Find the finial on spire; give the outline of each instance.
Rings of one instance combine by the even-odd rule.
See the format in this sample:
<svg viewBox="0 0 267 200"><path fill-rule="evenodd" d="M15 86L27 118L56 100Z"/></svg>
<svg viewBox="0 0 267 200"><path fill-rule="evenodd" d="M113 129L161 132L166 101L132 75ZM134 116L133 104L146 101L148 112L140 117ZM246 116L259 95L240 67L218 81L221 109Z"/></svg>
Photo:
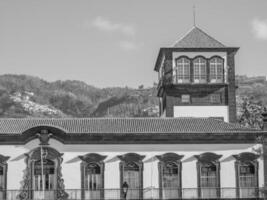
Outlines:
<svg viewBox="0 0 267 200"><path fill-rule="evenodd" d="M195 5L193 5L193 20L194 24L193 24L195 28L196 24L196 16L195 9Z"/></svg>

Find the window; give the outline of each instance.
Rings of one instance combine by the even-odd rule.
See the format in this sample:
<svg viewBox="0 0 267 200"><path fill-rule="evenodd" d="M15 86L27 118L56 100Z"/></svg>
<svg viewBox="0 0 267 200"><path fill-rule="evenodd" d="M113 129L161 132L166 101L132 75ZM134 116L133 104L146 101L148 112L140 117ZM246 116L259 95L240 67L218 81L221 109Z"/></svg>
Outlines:
<svg viewBox="0 0 267 200"><path fill-rule="evenodd" d="M67 198L67 194L64 189L64 182L61 171L62 155L61 153L54 149L49 147L39 147L27 153L26 159L27 167L25 171L25 174L22 185L23 187L18 195L24 199L36 199L34 200L43 199L48 199L52 200L56 198L63 199Z"/></svg>
<svg viewBox="0 0 267 200"><path fill-rule="evenodd" d="M143 160L145 156L142 156L138 154L133 153L130 153L123 155L117 157L121 160L120 167L121 187L121 191L122 189L122 184L126 182L128 186L127 199L142 199L143 197L143 164L142 160ZM121 192L121 197L123 197L123 195Z"/></svg>
<svg viewBox="0 0 267 200"><path fill-rule="evenodd" d="M216 104L220 104L221 102L221 95L219 94L211 94L210 97L210 103Z"/></svg>
<svg viewBox="0 0 267 200"><path fill-rule="evenodd" d="M223 81L223 59L218 57L215 57L210 60L210 82L213 83L222 83Z"/></svg>
<svg viewBox="0 0 267 200"><path fill-rule="evenodd" d="M179 181L178 166L174 163L168 162L170 163L166 163L163 167L162 182L162 193L163 199L179 198L179 192L180 186Z"/></svg>
<svg viewBox="0 0 267 200"><path fill-rule="evenodd" d="M129 188L128 192L130 192L129 196L133 197L137 197L139 196L138 193L139 193L138 189L140 189L140 181L139 170L139 166L133 162L128 162L127 164L126 162L123 173L124 174L123 179L123 183L125 182L127 183Z"/></svg>
<svg viewBox="0 0 267 200"><path fill-rule="evenodd" d="M94 153L91 153L78 157L82 160L81 165L81 181L82 195L82 199L104 199L104 159L108 156L104 156Z"/></svg>
<svg viewBox="0 0 267 200"><path fill-rule="evenodd" d="M184 103L190 103L190 95L181 95L181 102Z"/></svg>
<svg viewBox="0 0 267 200"><path fill-rule="evenodd" d="M184 57L183 57L176 60L176 66L174 70L174 83L189 83L190 81L190 60Z"/></svg>
<svg viewBox="0 0 267 200"><path fill-rule="evenodd" d="M258 189L257 191L258 185L258 163L257 158L260 156L255 154L248 152L250 153L242 153L238 155L233 155L236 159L236 177L237 195L241 198L254 198L258 197Z"/></svg>
<svg viewBox="0 0 267 200"><path fill-rule="evenodd" d="M199 57L195 59L194 59L193 63L194 69L194 83L206 83L207 79L206 61L204 58L200 57Z"/></svg>
<svg viewBox="0 0 267 200"><path fill-rule="evenodd" d="M6 199L6 195L7 179L7 161L9 158L10 157L6 157L0 154L0 199Z"/></svg>
<svg viewBox="0 0 267 200"><path fill-rule="evenodd" d="M100 168L97 164L91 163L86 168L86 178L85 182L86 187L84 187L88 190L94 190L101 189L101 177Z"/></svg>
<svg viewBox="0 0 267 200"><path fill-rule="evenodd" d="M174 153L167 153L159 156L155 156L159 159L159 186L160 192L159 190L160 199L177 199L182 197L181 182L181 160L183 157L183 155L179 155Z"/></svg>
<svg viewBox="0 0 267 200"><path fill-rule="evenodd" d="M34 162L34 175L33 186L34 190L38 191L45 190L53 190L55 187L55 178L56 180L55 173L55 166L53 161L47 159L43 159L43 161L39 160Z"/></svg>
<svg viewBox="0 0 267 200"><path fill-rule="evenodd" d="M198 155L194 156L198 159L197 165L198 173L198 179L199 197L204 198L216 198L220 197L220 166L219 159L223 155L219 155L212 153L207 152L209 153L204 153L200 155Z"/></svg>
<svg viewBox="0 0 267 200"><path fill-rule="evenodd" d="M214 164L208 163L210 164L204 164L200 166L200 182L201 192L201 196L205 198L206 197L217 197L216 192L217 194L217 182L216 184L217 178L217 168Z"/></svg>

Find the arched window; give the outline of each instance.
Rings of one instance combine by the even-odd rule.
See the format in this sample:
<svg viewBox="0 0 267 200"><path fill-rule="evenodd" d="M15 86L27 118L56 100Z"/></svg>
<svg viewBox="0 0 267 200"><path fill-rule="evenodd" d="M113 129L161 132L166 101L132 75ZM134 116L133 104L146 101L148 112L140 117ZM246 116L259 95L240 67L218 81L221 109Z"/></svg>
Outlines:
<svg viewBox="0 0 267 200"><path fill-rule="evenodd" d="M6 195L7 179L7 161L9 158L10 157L6 157L0 154L0 199L6 199Z"/></svg>
<svg viewBox="0 0 267 200"><path fill-rule="evenodd" d="M55 163L52 161L48 159L43 159L42 161L40 160L34 162L34 172L33 189L36 191L41 191L46 190L44 191L54 190L55 188L56 183L55 170Z"/></svg>
<svg viewBox="0 0 267 200"><path fill-rule="evenodd" d="M52 148L48 147L38 147L28 153L26 158L27 168L26 168L22 185L22 189L19 195L20 199L51 199L49 200L58 199L62 199L67 198L67 194L64 189L64 180L62 179L61 164L63 160L62 157L63 154L60 153L56 150Z"/></svg>
<svg viewBox="0 0 267 200"><path fill-rule="evenodd" d="M210 82L213 83L222 83L224 78L223 61L223 59L218 57L215 57L211 59L209 63L210 65Z"/></svg>
<svg viewBox="0 0 267 200"><path fill-rule="evenodd" d="M198 159L197 165L198 173L198 179L199 197L204 198L216 198L220 197L220 167L219 158L221 158L221 155L213 154L215 153L211 153L207 152L209 153L204 153L200 155L198 155L194 156Z"/></svg>
<svg viewBox="0 0 267 200"><path fill-rule="evenodd" d="M257 159L260 156L255 154L247 152L249 153L242 153L238 155L233 155L236 159L236 164L235 162L236 168L236 180L237 192L237 196L241 198L254 198L258 197L258 163Z"/></svg>
<svg viewBox="0 0 267 200"><path fill-rule="evenodd" d="M156 156L159 160L159 186L160 192L159 190L160 199L177 199L182 197L181 172L181 160L183 157L183 155L179 155L174 153L167 153L162 155Z"/></svg>
<svg viewBox="0 0 267 200"><path fill-rule="evenodd" d="M85 182L86 184L86 189L89 190L97 190L101 189L101 173L100 166L94 163L90 163L86 168L86 178Z"/></svg>
<svg viewBox="0 0 267 200"><path fill-rule="evenodd" d="M81 181L82 195L82 199L104 199L104 159L108 156L104 156L94 153L90 153L83 156L78 156L82 160L81 165Z"/></svg>
<svg viewBox="0 0 267 200"><path fill-rule="evenodd" d="M205 164L201 164L200 169L200 183L201 193L201 197L217 197L216 193L217 191L217 169L216 165L215 165L211 163L207 163Z"/></svg>
<svg viewBox="0 0 267 200"><path fill-rule="evenodd" d="M174 83L189 83L190 81L190 60L185 57L182 57L176 60L176 65L174 71Z"/></svg>
<svg viewBox="0 0 267 200"><path fill-rule="evenodd" d="M120 167L121 187L121 191L123 183L127 183L128 187L128 190L126 198L129 199L142 199L143 197L143 164L142 160L143 160L145 156L142 156L138 154L132 153L130 153L123 155L117 157L121 160ZM123 194L121 194L121 197L123 197Z"/></svg>
<svg viewBox="0 0 267 200"><path fill-rule="evenodd" d="M132 197L139 197L139 191L137 190L141 189L140 180L141 182L140 177L141 179L139 172L140 168L139 167L136 163L132 162L127 162L124 167L123 176L123 183L125 182L127 183L129 187L128 194L129 198Z"/></svg>
<svg viewBox="0 0 267 200"><path fill-rule="evenodd" d="M207 79L207 72L206 65L206 61L205 59L201 57L196 57L198 58L195 58L193 62L194 76L194 83L206 83Z"/></svg>

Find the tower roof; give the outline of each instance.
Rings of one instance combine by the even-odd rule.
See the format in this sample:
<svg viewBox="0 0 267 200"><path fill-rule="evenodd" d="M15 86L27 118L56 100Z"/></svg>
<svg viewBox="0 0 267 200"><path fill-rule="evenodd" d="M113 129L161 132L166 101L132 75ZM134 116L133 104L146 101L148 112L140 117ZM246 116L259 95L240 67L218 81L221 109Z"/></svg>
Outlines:
<svg viewBox="0 0 267 200"><path fill-rule="evenodd" d="M173 47L178 48L222 48L227 47L212 37L210 36L199 28L195 26L187 33L187 34L177 41L175 43L173 46Z"/></svg>

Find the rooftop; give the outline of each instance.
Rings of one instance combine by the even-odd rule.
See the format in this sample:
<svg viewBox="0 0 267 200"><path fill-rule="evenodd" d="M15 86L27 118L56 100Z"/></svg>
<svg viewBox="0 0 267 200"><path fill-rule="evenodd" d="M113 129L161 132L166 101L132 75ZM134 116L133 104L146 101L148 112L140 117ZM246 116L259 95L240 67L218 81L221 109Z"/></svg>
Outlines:
<svg viewBox="0 0 267 200"><path fill-rule="evenodd" d="M175 43L173 46L173 47L178 48L225 48L226 46L212 37L199 28L195 26L187 33L187 34L177 41Z"/></svg>
<svg viewBox="0 0 267 200"><path fill-rule="evenodd" d="M221 120L213 118L61 118L57 119L47 118L26 118L8 119L2 118L0 121L0 134L21 134L29 129L40 126L48 126L55 127L62 130L63 132L71 134L103 134L107 133L114 134L123 134L132 133L136 134L147 133L153 133L157 134L164 133L171 133L175 134L184 133L224 133L247 132L252 132L257 130L243 127L237 124L227 123Z"/></svg>

